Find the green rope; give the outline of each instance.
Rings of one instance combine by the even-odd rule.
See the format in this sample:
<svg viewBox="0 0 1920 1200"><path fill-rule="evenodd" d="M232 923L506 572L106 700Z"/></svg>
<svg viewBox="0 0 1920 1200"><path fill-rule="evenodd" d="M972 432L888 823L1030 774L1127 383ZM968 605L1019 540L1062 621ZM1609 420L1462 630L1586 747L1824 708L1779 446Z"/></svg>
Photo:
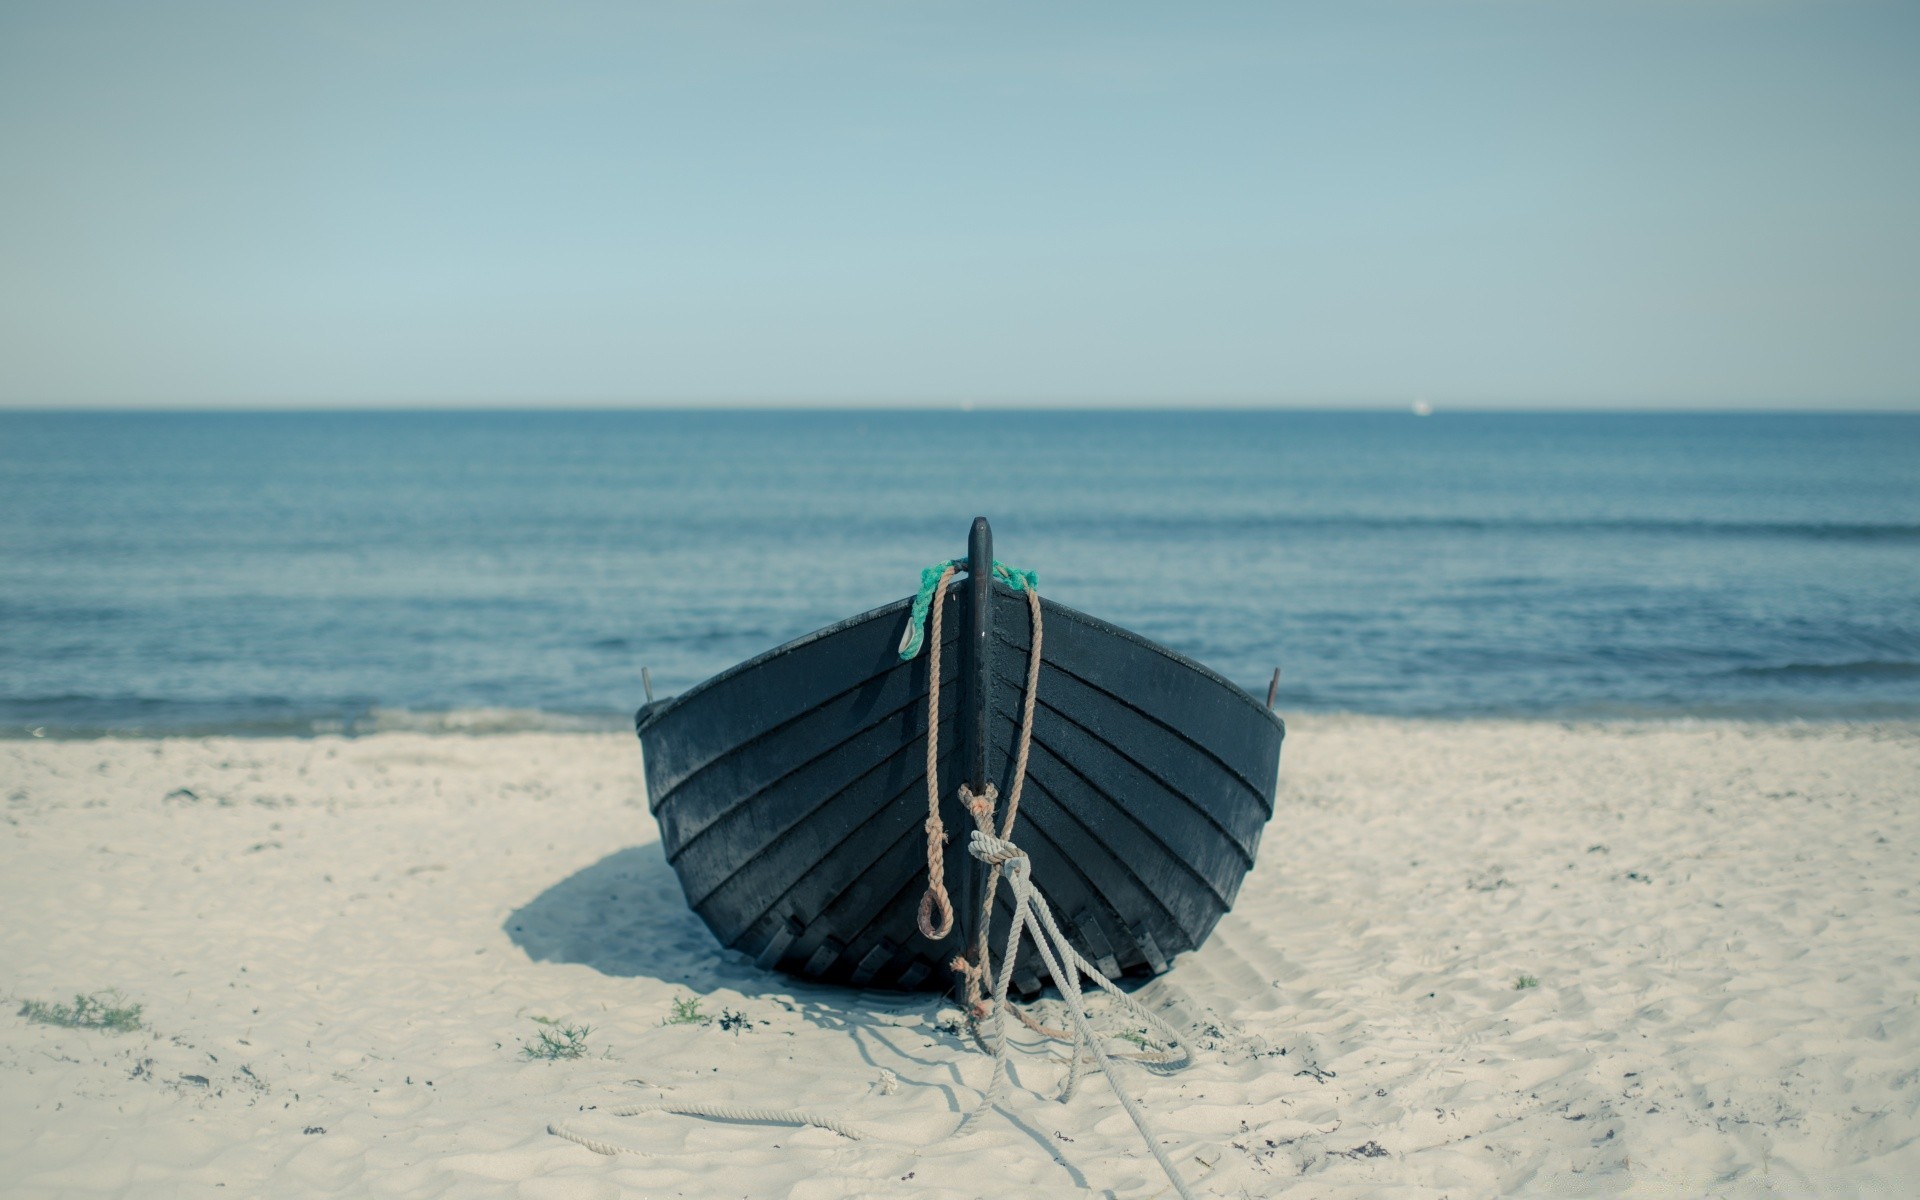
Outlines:
<svg viewBox="0 0 1920 1200"><path fill-rule="evenodd" d="M1038 587L1037 571L1014 568L998 560L994 560L992 570L994 576L1007 584L1017 593L1031 589L1037 593Z"/></svg>
<svg viewBox="0 0 1920 1200"><path fill-rule="evenodd" d="M941 561L922 570L919 589L913 602L907 626L899 645L899 656L902 661L909 661L918 655L922 648L926 621L932 598L941 577L949 567L966 568L967 559ZM1007 584L1014 592L1038 591L1037 572L1012 567L996 559L992 566L992 576Z"/></svg>

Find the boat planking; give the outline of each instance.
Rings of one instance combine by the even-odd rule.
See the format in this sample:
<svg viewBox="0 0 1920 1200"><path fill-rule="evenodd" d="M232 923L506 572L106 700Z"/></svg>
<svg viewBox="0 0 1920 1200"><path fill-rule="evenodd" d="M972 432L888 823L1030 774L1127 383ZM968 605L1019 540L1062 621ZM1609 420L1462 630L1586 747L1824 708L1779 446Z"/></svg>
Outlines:
<svg viewBox="0 0 1920 1200"><path fill-rule="evenodd" d="M904 598L787 643L636 713L650 806L688 902L721 942L771 968L820 982L909 990L950 987L953 961L976 945L986 868L964 851L973 822L958 797L959 785L1010 793L1031 645L1029 601L992 574L992 533L983 517L972 525L968 557L943 598L938 773L941 815L950 838L943 869L955 916L948 936L929 940L916 925L927 876L926 745L931 647L903 662L898 653L912 601ZM1234 900L1272 814L1284 725L1268 706L1210 669L1141 636L1042 597L1042 658L1023 796L1013 834L1071 941L1109 976L1161 974L1177 954L1200 945ZM1029 939L1012 975L1016 991L1031 996L1047 979ZM998 888L989 941L997 953L1012 919L1010 888Z"/></svg>

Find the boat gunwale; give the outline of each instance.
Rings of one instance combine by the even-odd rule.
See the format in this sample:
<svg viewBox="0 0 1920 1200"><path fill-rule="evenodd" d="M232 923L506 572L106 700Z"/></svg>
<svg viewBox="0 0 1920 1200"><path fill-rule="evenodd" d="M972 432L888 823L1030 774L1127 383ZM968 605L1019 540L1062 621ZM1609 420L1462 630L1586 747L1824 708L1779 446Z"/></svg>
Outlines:
<svg viewBox="0 0 1920 1200"><path fill-rule="evenodd" d="M642 707L636 714L635 725L637 735L691 699L787 653L894 612L909 610L914 598L905 596L787 641L739 663L671 697ZM1203 663L1140 634L1050 598L1042 596L1042 608L1154 652L1215 682L1285 732L1284 721L1249 691ZM989 583L1009 595L1019 595L1012 588L995 580Z"/></svg>
<svg viewBox="0 0 1920 1200"><path fill-rule="evenodd" d="M1150 766L1141 762L1125 749L1066 713L1047 704L1044 697L1037 702L1063 724L1102 748L1104 752L1146 777L1168 795L1175 798L1202 823L1211 828L1227 843L1242 862L1241 875L1251 870L1254 864L1254 853L1210 811L1195 802L1189 793L1167 780ZM1070 765L1070 756L1036 731L1033 741L1057 761ZM1114 790L1097 784L1076 768L1071 768L1091 787L1095 787L1103 795L1117 798ZM1019 714L1006 709L997 709L997 715L1018 730ZM1154 840L1178 857L1183 857L1157 833L1143 826ZM1263 812L1259 826L1264 827L1271 817ZM1124 810L1132 817L1135 808L1128 806ZM1236 776L1235 782L1245 786Z"/></svg>
<svg viewBox="0 0 1920 1200"><path fill-rule="evenodd" d="M689 833L682 833L668 859L676 862L681 853L742 808L783 784L786 780L841 749L849 742L911 709L922 697L915 697L803 761L727 805ZM1254 798L1264 818L1272 817L1272 800L1209 746L1065 666L1047 662L1050 669L1074 680L1077 684L1126 707L1133 716L1162 729L1213 763L1232 782ZM1060 720L1103 745L1155 781L1170 794L1179 797L1204 820L1232 842L1250 870L1253 864L1252 852L1213 813L1194 803L1183 789L1043 695L1038 702ZM690 772L659 798L662 803L725 758L793 725L821 706L816 706L767 728ZM899 663L821 702L827 705L859 690L906 664ZM1018 647L996 634L998 644L1025 653L1026 647ZM1015 715L1003 709L999 714L1018 723ZM885 755L883 762L897 758L898 749ZM911 744L924 744L924 730ZM1001 682L1015 682L1002 674ZM659 804L651 806L657 816Z"/></svg>

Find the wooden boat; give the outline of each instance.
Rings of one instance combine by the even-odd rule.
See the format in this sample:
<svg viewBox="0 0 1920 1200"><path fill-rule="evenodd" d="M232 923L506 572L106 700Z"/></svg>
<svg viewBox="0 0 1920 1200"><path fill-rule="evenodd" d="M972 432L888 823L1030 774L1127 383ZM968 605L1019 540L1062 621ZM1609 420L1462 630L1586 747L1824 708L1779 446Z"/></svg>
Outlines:
<svg viewBox="0 0 1920 1200"><path fill-rule="evenodd" d="M979 940L986 869L964 849L975 820L962 806L959 786L1010 793L1026 693L1033 614L1029 599L993 575L991 532L982 518L941 602L936 777L939 814L952 841L939 868L955 914L945 937L925 937L918 914L929 881L927 745L931 650L903 661L900 650L913 601L905 598L792 641L637 713L651 808L689 903L722 943L784 972L819 981L898 989L946 988L955 956L971 957ZM1199 946L1233 902L1271 813L1284 726L1267 705L1202 665L1116 626L1042 598L1042 651L1022 798L1011 837L1030 855L1033 875L1077 949L1109 975L1161 973L1178 953ZM1023 996L1043 987L1044 973L1028 942L1012 978ZM1011 919L1009 889L999 888L988 941L998 951Z"/></svg>

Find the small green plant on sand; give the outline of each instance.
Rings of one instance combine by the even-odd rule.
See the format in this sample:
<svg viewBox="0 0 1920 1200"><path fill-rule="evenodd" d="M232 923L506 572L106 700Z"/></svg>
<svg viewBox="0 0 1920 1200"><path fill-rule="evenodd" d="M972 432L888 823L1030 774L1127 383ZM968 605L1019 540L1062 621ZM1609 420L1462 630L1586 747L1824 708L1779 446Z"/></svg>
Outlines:
<svg viewBox="0 0 1920 1200"><path fill-rule="evenodd" d="M1513 985L1515 990L1522 990L1539 987L1539 980L1535 977L1528 974L1523 974L1518 977Z"/></svg>
<svg viewBox="0 0 1920 1200"><path fill-rule="evenodd" d="M115 989L88 995L76 995L71 1005L34 1000L26 1000L18 1013L30 1021L70 1028L100 1029L116 1032L129 1032L142 1028L141 1016L143 1005L125 1005L123 996Z"/></svg>
<svg viewBox="0 0 1920 1200"><path fill-rule="evenodd" d="M1156 1051L1162 1048L1149 1037L1146 1029L1142 1028L1120 1033L1115 1035L1121 1040L1131 1043L1143 1051Z"/></svg>
<svg viewBox="0 0 1920 1200"><path fill-rule="evenodd" d="M688 997L672 1000L672 1014L661 1023L665 1025L704 1025L710 1023L712 1018L701 1012L699 997Z"/></svg>
<svg viewBox="0 0 1920 1200"><path fill-rule="evenodd" d="M544 1016L533 1016L531 1020L542 1026L535 1038L522 1042L522 1054L529 1059L550 1061L562 1059L577 1059L585 1056L587 1035L592 1031L590 1026L567 1024Z"/></svg>

